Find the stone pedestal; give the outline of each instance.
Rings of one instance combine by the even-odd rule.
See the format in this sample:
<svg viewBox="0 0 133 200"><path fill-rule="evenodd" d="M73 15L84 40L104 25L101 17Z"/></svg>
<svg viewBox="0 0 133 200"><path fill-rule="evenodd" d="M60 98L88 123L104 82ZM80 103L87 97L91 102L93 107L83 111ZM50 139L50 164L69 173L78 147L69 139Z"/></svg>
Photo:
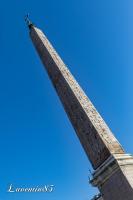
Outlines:
<svg viewBox="0 0 133 200"><path fill-rule="evenodd" d="M128 154L116 154L111 156L94 172L93 177L94 178L90 181L93 186L98 187L102 195L104 200L133 200L133 156Z"/></svg>

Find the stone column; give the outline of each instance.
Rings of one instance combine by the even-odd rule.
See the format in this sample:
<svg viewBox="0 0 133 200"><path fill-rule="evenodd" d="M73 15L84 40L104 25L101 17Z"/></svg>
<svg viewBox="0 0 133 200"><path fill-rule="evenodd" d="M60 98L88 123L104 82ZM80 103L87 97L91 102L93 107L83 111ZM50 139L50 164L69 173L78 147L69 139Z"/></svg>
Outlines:
<svg viewBox="0 0 133 200"><path fill-rule="evenodd" d="M81 143L94 169L93 180L91 180L91 185L98 187L102 195L104 200L133 200L133 156L125 154L124 150L115 137L93 105L89 99L83 91L66 66L42 31L34 26L30 23L29 27L30 29L30 36L46 70L53 85L74 128Z"/></svg>

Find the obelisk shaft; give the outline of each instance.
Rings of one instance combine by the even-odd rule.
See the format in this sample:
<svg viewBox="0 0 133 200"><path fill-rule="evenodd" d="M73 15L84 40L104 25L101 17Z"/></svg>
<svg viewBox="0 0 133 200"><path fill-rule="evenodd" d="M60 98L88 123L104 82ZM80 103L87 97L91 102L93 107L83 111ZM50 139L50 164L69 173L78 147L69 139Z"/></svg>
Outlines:
<svg viewBox="0 0 133 200"><path fill-rule="evenodd" d="M57 92L59 97L70 120L84 149L85 149L86 153L92 164L94 169L100 166L106 159L110 157L111 154L123 154L124 152L121 146L108 127L102 118L83 91L61 59L52 46L46 37L41 30L33 26L32 26L30 30L30 35L33 42L41 59L50 78Z"/></svg>

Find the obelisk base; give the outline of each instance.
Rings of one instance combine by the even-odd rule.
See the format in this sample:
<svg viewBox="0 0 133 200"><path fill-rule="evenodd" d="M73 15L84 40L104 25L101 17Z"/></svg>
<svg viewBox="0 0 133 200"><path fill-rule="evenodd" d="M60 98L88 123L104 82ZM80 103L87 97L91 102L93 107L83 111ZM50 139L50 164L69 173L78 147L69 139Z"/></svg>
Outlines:
<svg viewBox="0 0 133 200"><path fill-rule="evenodd" d="M128 154L116 154L118 155L113 155L108 158L93 174L93 178L90 182L93 186L98 187L102 195L104 200L133 200L133 156Z"/></svg>

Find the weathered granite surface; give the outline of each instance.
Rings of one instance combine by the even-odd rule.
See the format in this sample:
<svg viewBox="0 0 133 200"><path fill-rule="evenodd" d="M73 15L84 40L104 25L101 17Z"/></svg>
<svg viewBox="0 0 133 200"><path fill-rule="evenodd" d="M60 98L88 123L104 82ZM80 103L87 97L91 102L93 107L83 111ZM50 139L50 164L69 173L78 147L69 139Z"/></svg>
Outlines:
<svg viewBox="0 0 133 200"><path fill-rule="evenodd" d="M95 170L99 166L113 153L124 153L123 149L110 130L91 102L85 94L68 69L63 62L50 43L46 37L41 30L33 26L30 31L30 35L33 42L41 59L56 90L61 101L70 120L79 138L84 149Z"/></svg>

